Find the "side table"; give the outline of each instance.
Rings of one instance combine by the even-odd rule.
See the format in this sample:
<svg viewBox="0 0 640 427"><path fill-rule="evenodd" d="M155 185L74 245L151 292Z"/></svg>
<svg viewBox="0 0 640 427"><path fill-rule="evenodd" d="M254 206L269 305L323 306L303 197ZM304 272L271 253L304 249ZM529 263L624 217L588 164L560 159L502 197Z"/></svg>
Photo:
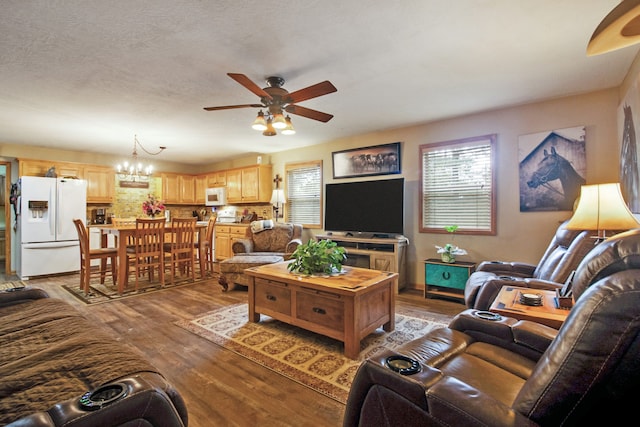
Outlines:
<svg viewBox="0 0 640 427"><path fill-rule="evenodd" d="M425 287L424 298L430 298L436 296L453 298L464 302L464 291L467 280L471 274L475 269L476 264L472 262L465 262L457 261L453 263L446 263L438 259L433 258L424 260L425 266Z"/></svg>
<svg viewBox="0 0 640 427"><path fill-rule="evenodd" d="M521 320L529 320L559 329L571 310L558 308L555 301L556 294L555 291L512 286L503 286L490 308L490 311ZM540 294L542 297L542 305L538 306L525 305L520 303L520 297L521 293L534 294Z"/></svg>

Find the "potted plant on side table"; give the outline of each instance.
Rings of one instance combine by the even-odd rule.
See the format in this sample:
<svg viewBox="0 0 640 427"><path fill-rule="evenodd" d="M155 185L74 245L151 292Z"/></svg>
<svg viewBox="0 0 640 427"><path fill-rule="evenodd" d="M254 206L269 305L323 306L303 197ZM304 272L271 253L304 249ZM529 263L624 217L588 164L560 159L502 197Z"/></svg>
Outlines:
<svg viewBox="0 0 640 427"><path fill-rule="evenodd" d="M436 245L437 251L441 256L441 260L446 263L454 263L457 255L467 255L467 251L454 245L449 242L442 247ZM458 227L457 225L453 225L444 227L445 230L453 235L457 231Z"/></svg>
<svg viewBox="0 0 640 427"><path fill-rule="evenodd" d="M288 270L293 273L299 273L307 275L327 275L342 273L342 265L346 257L346 252L344 248L337 245L337 243L330 240L310 240L306 243L298 246L291 256L292 262L289 263Z"/></svg>

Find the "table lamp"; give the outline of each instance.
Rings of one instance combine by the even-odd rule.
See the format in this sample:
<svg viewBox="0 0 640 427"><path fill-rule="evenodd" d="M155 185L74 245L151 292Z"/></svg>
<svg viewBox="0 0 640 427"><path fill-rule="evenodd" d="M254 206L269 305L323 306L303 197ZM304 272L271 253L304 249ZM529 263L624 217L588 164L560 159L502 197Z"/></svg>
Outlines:
<svg viewBox="0 0 640 427"><path fill-rule="evenodd" d="M564 228L571 230L597 230L596 243L600 242L606 238L606 230L612 230L621 231L640 227L640 224L629 209L624 200L621 191L619 183L605 183L607 184L584 185L581 188L581 192L578 204L573 216Z"/></svg>
<svg viewBox="0 0 640 427"><path fill-rule="evenodd" d="M284 191L283 189L274 189L272 193L272 196L270 202L274 207L276 223L278 220L279 216L280 204L284 205L286 202Z"/></svg>

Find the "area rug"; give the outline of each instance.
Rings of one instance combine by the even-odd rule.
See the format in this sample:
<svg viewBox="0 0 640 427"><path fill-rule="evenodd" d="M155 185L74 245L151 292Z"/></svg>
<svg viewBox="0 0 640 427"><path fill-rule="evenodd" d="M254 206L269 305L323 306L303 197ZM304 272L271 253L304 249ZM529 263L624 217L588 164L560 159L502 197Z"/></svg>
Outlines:
<svg viewBox="0 0 640 427"><path fill-rule="evenodd" d="M217 284L218 276L199 279L196 274L196 280L192 282L189 278L176 280L172 285L166 276L165 279L165 285L161 286L158 282L139 281L138 290L136 290L134 281L130 279L128 287L119 295L117 288L109 278L106 279L104 284L99 283L99 279L92 280L90 283L90 290L87 296L81 288L80 290L79 279L77 285L73 285L63 284L61 287L78 299L86 304L96 304L138 296L183 286L199 283L209 282Z"/></svg>
<svg viewBox="0 0 640 427"><path fill-rule="evenodd" d="M381 327L361 341L361 351L358 360L347 359L343 354L344 347L341 342L276 320L262 314L260 323L248 323L248 304L237 304L206 313L193 320L181 320L175 324L210 341L342 403L346 402L353 378L358 367L364 359L375 353L384 349L393 349L436 328L447 326L448 321L442 315L440 319L428 318L428 312L424 319L396 313L395 331L385 332Z"/></svg>

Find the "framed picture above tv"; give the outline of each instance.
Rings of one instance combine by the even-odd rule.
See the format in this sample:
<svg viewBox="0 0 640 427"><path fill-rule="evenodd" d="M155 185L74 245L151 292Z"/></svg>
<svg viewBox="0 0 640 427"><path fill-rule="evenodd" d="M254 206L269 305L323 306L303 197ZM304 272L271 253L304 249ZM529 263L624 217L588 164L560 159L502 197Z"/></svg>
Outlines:
<svg viewBox="0 0 640 427"><path fill-rule="evenodd" d="M332 153L333 167L333 179L366 176L396 174L401 174L401 142L393 143L339 151Z"/></svg>

